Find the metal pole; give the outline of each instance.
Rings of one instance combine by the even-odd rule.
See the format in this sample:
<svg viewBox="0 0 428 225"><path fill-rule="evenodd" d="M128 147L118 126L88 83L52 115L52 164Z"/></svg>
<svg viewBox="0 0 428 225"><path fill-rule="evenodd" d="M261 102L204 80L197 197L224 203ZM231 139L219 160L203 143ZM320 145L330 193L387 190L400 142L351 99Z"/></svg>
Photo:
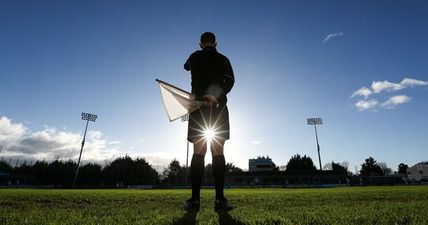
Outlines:
<svg viewBox="0 0 428 225"><path fill-rule="evenodd" d="M319 162L320 170L322 170L322 167L320 153L320 148L318 140L317 132L317 128L316 124L314 124L316 137L317 147Z"/></svg>
<svg viewBox="0 0 428 225"><path fill-rule="evenodd" d="M185 180L185 184L189 183L188 182L188 165L189 149L189 142L186 137L187 150L186 153L186 161ZM189 114L186 115L181 118L181 120L182 122L189 121ZM157 80L157 81L162 82L162 81Z"/></svg>
<svg viewBox="0 0 428 225"><path fill-rule="evenodd" d="M78 161L77 167L73 183L73 188L75 188L78 175L79 171L80 162L83 149L85 143L85 139L88 126L89 120L88 118L86 125L83 139L81 144L81 148Z"/></svg>
<svg viewBox="0 0 428 225"><path fill-rule="evenodd" d="M187 141L187 149L186 162L186 168L188 168L188 164L189 150L189 141Z"/></svg>
<svg viewBox="0 0 428 225"><path fill-rule="evenodd" d="M189 149L189 142L187 139L187 150L186 161L186 165L185 178L185 182L187 185L188 181L188 165Z"/></svg>

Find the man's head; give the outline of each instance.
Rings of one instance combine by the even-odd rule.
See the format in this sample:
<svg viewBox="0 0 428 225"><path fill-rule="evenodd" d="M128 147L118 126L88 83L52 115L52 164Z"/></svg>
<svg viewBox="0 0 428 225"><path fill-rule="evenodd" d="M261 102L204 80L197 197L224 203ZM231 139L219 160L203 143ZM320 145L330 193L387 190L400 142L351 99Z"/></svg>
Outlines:
<svg viewBox="0 0 428 225"><path fill-rule="evenodd" d="M200 40L200 47L203 48L210 46L212 47L216 47L217 44L216 41L215 35L211 32L206 32L202 34Z"/></svg>

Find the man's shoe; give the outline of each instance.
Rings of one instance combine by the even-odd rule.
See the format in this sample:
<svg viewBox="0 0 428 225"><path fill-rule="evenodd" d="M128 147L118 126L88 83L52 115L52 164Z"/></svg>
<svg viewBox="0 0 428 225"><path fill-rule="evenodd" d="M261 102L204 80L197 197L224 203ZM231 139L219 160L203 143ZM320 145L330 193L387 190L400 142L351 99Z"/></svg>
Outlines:
<svg viewBox="0 0 428 225"><path fill-rule="evenodd" d="M191 198L187 200L185 204L184 209L187 211L193 211L198 212L200 208L200 200L198 199L193 199Z"/></svg>
<svg viewBox="0 0 428 225"><path fill-rule="evenodd" d="M216 199L215 203L215 207L214 207L216 212L226 212L232 210L234 208L229 202L226 198L222 199Z"/></svg>

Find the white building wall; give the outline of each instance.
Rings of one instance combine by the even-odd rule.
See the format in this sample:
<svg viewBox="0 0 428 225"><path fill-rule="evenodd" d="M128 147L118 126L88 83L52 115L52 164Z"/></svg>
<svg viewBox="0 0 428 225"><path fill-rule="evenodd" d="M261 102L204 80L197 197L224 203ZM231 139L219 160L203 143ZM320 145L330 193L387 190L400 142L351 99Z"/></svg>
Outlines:
<svg viewBox="0 0 428 225"><path fill-rule="evenodd" d="M259 157L255 159L249 159L249 170L250 172L265 171L273 171L274 167L274 163L272 161L269 157L265 158L266 157Z"/></svg>
<svg viewBox="0 0 428 225"><path fill-rule="evenodd" d="M422 179L428 179L428 162L420 162L422 163L418 163L413 166L408 168L407 173L409 177L410 178L417 179L415 180L419 181Z"/></svg>

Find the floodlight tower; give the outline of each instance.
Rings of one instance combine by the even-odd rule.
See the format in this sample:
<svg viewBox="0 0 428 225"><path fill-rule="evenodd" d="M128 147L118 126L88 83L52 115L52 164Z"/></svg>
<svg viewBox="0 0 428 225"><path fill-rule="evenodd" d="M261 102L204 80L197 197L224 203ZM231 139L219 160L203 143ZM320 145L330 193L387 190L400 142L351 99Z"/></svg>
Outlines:
<svg viewBox="0 0 428 225"><path fill-rule="evenodd" d="M82 113L81 115L81 119L87 121L86 124L84 135L81 145L81 148L78 161L77 167L73 183L73 188L75 188L76 182L78 177L80 162L83 149L85 142L86 135L89 122L90 121L95 122L98 116L93 114L87 113Z"/></svg>
<svg viewBox="0 0 428 225"><path fill-rule="evenodd" d="M317 145L317 149L319 161L319 165L321 171L322 169L322 167L320 153L320 148L318 140L317 129L317 125L322 125L322 118L308 118L307 120L307 124L310 125L314 125L316 138Z"/></svg>

